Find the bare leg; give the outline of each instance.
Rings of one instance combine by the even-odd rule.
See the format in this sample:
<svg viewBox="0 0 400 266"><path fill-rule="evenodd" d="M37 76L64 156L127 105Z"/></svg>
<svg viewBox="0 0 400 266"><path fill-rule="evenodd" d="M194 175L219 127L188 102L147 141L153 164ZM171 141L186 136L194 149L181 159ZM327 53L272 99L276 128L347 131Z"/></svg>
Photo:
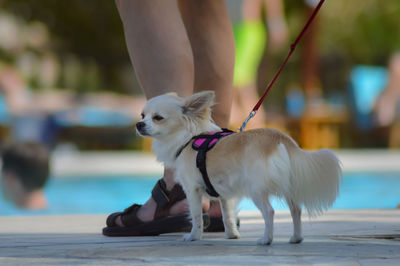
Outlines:
<svg viewBox="0 0 400 266"><path fill-rule="evenodd" d="M257 92L254 82L246 87L237 89L237 96L238 104L242 111L241 113L242 115L239 126L241 126L241 124L250 112L252 107L257 103L260 97ZM262 128L265 126L266 121L265 117L264 108L261 106L256 115L247 126L247 129Z"/></svg>
<svg viewBox="0 0 400 266"><path fill-rule="evenodd" d="M253 202L254 202L257 207L261 212L263 216L265 224L265 229L264 236L258 240L258 244L261 245L269 245L272 243L273 239L273 226L274 210L269 202L268 195L264 194L262 195L258 195L258 197L252 197Z"/></svg>
<svg viewBox="0 0 400 266"><path fill-rule="evenodd" d="M293 221L293 225L294 231L293 235L290 239L290 243L295 243L293 244L301 243L303 240L301 226L301 207L297 204L290 200L286 199L286 201L290 209L291 214Z"/></svg>
<svg viewBox="0 0 400 266"><path fill-rule="evenodd" d="M216 95L216 104L213 109L213 118L220 127L228 127L233 93L233 88L234 51L234 40L231 22L223 0L204 0L200 1L194 0L180 0L178 3L191 45L194 58L194 91L209 90L215 91Z"/></svg>
<svg viewBox="0 0 400 266"><path fill-rule="evenodd" d="M181 96L186 96L192 94L194 81L194 67L192 51L189 40L185 32L185 28L180 15L176 0L115 0L123 23L128 51L138 79L143 90L147 98L151 98L164 93L173 91L176 92ZM144 221L148 221L153 219L156 206L154 201L151 197L142 207L138 213L138 218ZM174 176L174 170L170 169L165 169L163 178L167 185L167 190L169 190L175 185ZM171 208L171 215L181 213L187 210L187 204L182 202ZM119 216L115 222L122 226Z"/></svg>
<svg viewBox="0 0 400 266"><path fill-rule="evenodd" d="M173 91L177 93L181 96L186 96L192 94L194 81L194 72L193 55L188 37L185 33L185 28L180 15L176 0L116 0L117 5L123 24L128 51L137 76L141 86L147 98L151 98L164 93Z"/></svg>

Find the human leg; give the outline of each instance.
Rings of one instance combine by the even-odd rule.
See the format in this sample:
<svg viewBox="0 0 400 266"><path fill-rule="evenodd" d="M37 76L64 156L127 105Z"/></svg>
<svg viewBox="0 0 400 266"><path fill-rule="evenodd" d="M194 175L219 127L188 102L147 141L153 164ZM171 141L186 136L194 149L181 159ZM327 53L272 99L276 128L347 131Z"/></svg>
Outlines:
<svg viewBox="0 0 400 266"><path fill-rule="evenodd" d="M259 65L265 49L266 41L266 31L264 23L260 19L259 17L255 17L260 11L260 1L252 1L244 1L244 12L248 13L245 20L237 23L234 26L234 30L236 46L236 56L234 73L235 101L235 108L237 108L233 117L234 121L232 121L235 126L240 127L246 116L254 105L259 99L256 84L258 69ZM265 122L264 112L261 106L256 117L253 118L251 123L249 123L248 128L252 128L263 127Z"/></svg>
<svg viewBox="0 0 400 266"><path fill-rule="evenodd" d="M173 91L182 96L186 96L193 93L194 72L193 57L189 40L185 32L185 28L181 18L177 5L176 0L116 0L116 2L123 24L128 51L138 79L142 89L148 99L164 93Z"/></svg>
<svg viewBox="0 0 400 266"><path fill-rule="evenodd" d="M175 91L181 96L191 95L193 87L197 90L211 89L216 91L218 106L214 118L219 125L225 128L228 124L229 116L231 96L230 92L232 75L224 76L226 65L229 71L233 73L233 55L231 60L225 60L231 64L217 64L219 60L215 53L224 52L227 46L219 43L219 48L215 49L215 30L209 29L214 32L210 39L214 41L213 45L209 46L205 37L200 38L203 43L197 41L193 42L187 34L188 30L184 28L180 15L177 11L176 1L153 0L145 1L116 0L117 5L123 22L128 50L138 78L147 98L150 98L169 91ZM154 199L150 198L136 213L138 218L144 222L153 219L156 207ZM163 178L168 189L174 186L173 169L166 169ZM186 202L180 202L170 208L170 215L182 212ZM212 1L203 1L213 9L213 15L218 15L215 11L221 9L223 2L214 1L220 3L215 6ZM123 226L121 218L117 217L115 221L119 226ZM213 61L202 57L214 57L215 64L209 64ZM213 67L216 71L204 71L209 67ZM195 66L192 57L198 58ZM203 202L203 209L207 208L207 203ZM224 17L226 23L227 14L225 10ZM192 13L196 4L192 3ZM204 7L203 2L196 2L200 5ZM224 27L231 25L225 23ZM206 20L200 20L203 24ZM232 70L229 69L232 64Z"/></svg>
<svg viewBox="0 0 400 266"><path fill-rule="evenodd" d="M194 81L194 70L192 50L177 6L176 0L149 0L145 1L137 0L116 0L117 7L119 11L123 25L128 51L138 79L141 86L147 98L151 98L164 93L173 91L177 93L181 96L191 95ZM142 221L149 221L153 219L156 208L156 203L152 197L137 211L137 217ZM166 184L166 188L169 192L175 185L173 169L165 169L163 179ZM187 211L187 204L183 202L179 202L171 207L170 214L173 215ZM118 226L124 226L119 215L115 221Z"/></svg>
<svg viewBox="0 0 400 266"><path fill-rule="evenodd" d="M189 38L193 53L194 63L194 91L211 90L215 91L216 95L216 104L213 109L213 118L220 127L228 127L229 123L230 113L232 98L232 88L234 61L234 40L231 22L223 0L204 0L200 1L192 0L179 0L179 7L186 30Z"/></svg>

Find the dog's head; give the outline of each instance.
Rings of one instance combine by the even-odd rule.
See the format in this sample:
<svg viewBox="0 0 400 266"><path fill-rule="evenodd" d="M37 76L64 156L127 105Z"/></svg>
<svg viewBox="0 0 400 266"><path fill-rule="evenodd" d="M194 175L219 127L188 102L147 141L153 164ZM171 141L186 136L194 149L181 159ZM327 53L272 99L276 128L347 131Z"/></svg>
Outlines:
<svg viewBox="0 0 400 266"><path fill-rule="evenodd" d="M176 133L176 132L185 130L191 133L199 133L207 130L211 123L213 125L211 118L211 108L214 104L215 94L211 91L202 91L186 98L182 98L173 93L164 94L150 99L145 106L141 114L142 118L136 125L136 129L139 135L160 139Z"/></svg>

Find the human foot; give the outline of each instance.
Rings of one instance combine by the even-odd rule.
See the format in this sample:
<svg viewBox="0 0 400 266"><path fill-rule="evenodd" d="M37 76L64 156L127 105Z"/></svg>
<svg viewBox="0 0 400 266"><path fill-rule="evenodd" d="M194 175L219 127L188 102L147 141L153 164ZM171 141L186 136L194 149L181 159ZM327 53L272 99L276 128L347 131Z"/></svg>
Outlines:
<svg viewBox="0 0 400 266"><path fill-rule="evenodd" d="M154 220L155 218L155 213L157 208L157 204L153 198L150 198L145 204L141 205L136 214L138 219L144 222L148 222ZM188 204L186 199L182 199L184 200L179 201L172 205L170 209L169 208L168 216L175 216L184 214L188 214L189 210L188 208ZM121 227L125 226L122 221L121 216L122 215L120 215L115 218L115 224Z"/></svg>
<svg viewBox="0 0 400 266"><path fill-rule="evenodd" d="M167 186L161 178L157 183L152 192L152 197L143 205L134 204L122 212L117 212L108 216L107 221L107 227L103 228L103 234L109 236L143 236L158 235L164 233L188 231L191 229L191 223L188 217L188 204L182 189L179 184L174 185L171 190L167 190ZM204 218L205 227L209 225L209 217L207 214ZM206 200L203 204L203 208L208 209L210 204Z"/></svg>
<svg viewBox="0 0 400 266"><path fill-rule="evenodd" d="M107 226L118 226L120 227L131 226L140 222L147 222L169 216L174 216L187 213L188 211L184 193L180 185L177 184L173 186L171 190L167 191L167 186L164 180L160 179L153 189L151 198L143 205L134 204L122 212L114 213L109 216L107 220Z"/></svg>

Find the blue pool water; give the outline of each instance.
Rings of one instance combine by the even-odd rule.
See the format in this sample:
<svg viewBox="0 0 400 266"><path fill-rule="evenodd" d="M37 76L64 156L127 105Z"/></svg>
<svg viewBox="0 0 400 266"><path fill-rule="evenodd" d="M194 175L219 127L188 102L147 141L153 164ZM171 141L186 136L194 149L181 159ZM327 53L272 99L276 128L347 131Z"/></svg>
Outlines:
<svg viewBox="0 0 400 266"><path fill-rule="evenodd" d="M83 177L73 177L55 178L51 179L46 188L45 193L49 202L49 208L45 211L29 211L16 209L11 204L0 199L0 215L6 216L15 215L71 214L105 214L122 210L133 203L144 203L147 199L152 188L158 178L152 177L143 177L121 176ZM345 174L340 190L340 195L334 204L333 209L354 209L377 208L395 208L400 202L400 173L359 173L355 174ZM239 204L239 209L244 210L256 210L256 208L250 200L245 199ZM272 203L276 210L287 209L286 205L273 198Z"/></svg>

